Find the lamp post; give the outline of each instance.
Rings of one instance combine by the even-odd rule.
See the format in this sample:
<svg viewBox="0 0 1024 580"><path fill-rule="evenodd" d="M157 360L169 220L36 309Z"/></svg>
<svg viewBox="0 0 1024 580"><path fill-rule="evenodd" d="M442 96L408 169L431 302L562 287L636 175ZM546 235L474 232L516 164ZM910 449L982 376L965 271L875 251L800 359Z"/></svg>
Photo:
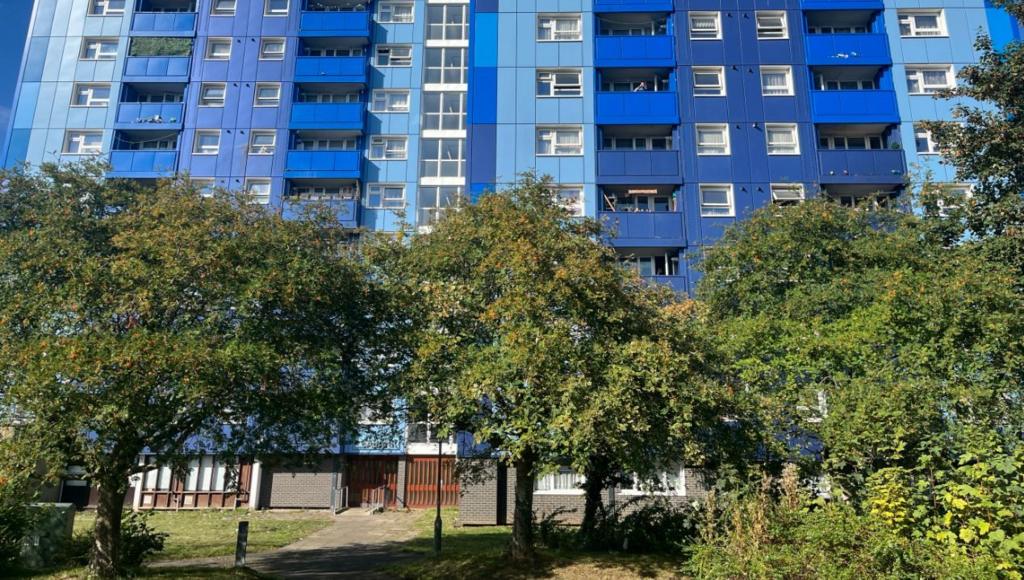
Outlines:
<svg viewBox="0 0 1024 580"><path fill-rule="evenodd" d="M441 506L442 480L442 467L443 439L438 435L437 475L436 488L436 514L434 524L434 539L433 548L435 556L439 556L441 551L441 539L442 529Z"/></svg>

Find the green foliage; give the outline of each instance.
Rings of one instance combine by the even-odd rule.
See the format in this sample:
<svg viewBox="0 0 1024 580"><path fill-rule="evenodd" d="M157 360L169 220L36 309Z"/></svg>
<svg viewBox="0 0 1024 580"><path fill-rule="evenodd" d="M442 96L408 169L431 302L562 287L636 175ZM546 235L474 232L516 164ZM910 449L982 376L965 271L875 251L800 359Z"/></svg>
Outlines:
<svg viewBox="0 0 1024 580"><path fill-rule="evenodd" d="M192 52L193 40L189 38L161 37L132 37L128 55L134 57L139 56L143 57L148 56L190 56Z"/></svg>
<svg viewBox="0 0 1024 580"><path fill-rule="evenodd" d="M130 569L139 567L147 557L162 551L168 534L163 532L156 531L148 522L151 512L128 512L122 521L121 530L122 561L124 566Z"/></svg>
<svg viewBox="0 0 1024 580"><path fill-rule="evenodd" d="M614 550L636 553L678 554L683 546L697 538L699 514L692 505L675 503L663 496L633 498L618 504L599 520L590 544L591 549Z"/></svg>
<svg viewBox="0 0 1024 580"><path fill-rule="evenodd" d="M19 559L24 539L31 530L34 521L33 514L28 505L32 497L29 487L29 482L23 478L17 478L11 479L0 476L0 567L13 567Z"/></svg>

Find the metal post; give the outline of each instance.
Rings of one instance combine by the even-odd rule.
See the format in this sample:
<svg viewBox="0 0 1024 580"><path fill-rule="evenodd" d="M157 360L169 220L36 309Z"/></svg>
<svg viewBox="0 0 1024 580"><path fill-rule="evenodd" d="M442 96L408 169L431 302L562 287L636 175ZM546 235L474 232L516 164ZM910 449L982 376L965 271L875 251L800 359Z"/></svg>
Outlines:
<svg viewBox="0 0 1024 580"><path fill-rule="evenodd" d="M246 562L247 542L249 523L248 521L240 521L238 526L235 555L235 567L244 567Z"/></svg>
<svg viewBox="0 0 1024 580"><path fill-rule="evenodd" d="M434 552L435 556L440 554L441 550L441 539L442 529L441 506L442 480L442 458L443 440L438 436L437 478L436 515L434 525Z"/></svg>

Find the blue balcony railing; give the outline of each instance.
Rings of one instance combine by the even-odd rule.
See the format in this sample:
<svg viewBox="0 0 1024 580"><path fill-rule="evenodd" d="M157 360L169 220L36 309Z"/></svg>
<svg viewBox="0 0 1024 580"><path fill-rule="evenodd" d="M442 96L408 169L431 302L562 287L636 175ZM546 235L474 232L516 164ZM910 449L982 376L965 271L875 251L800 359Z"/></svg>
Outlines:
<svg viewBox="0 0 1024 580"><path fill-rule="evenodd" d="M183 103L119 103L115 120L116 129L142 129L181 128L183 119Z"/></svg>
<svg viewBox="0 0 1024 580"><path fill-rule="evenodd" d="M287 152L285 172L287 177L328 178L360 178L361 155L360 151L294 151Z"/></svg>
<svg viewBox="0 0 1024 580"><path fill-rule="evenodd" d="M670 287L673 290L677 292L685 292L688 290L685 276L651 276L645 278L650 282Z"/></svg>
<svg viewBox="0 0 1024 580"><path fill-rule="evenodd" d="M639 91L637 92L597 92L596 97L596 123L601 124L641 124L645 125L672 124L679 124L679 117L677 103L677 94L672 91L659 92L649 91Z"/></svg>
<svg viewBox="0 0 1024 580"><path fill-rule="evenodd" d="M679 154L677 150L642 150L638 151L624 150L598 150L597 155L597 182L603 184L670 184L683 182Z"/></svg>
<svg viewBox="0 0 1024 580"><path fill-rule="evenodd" d="M685 247L685 236L682 212L599 212L598 217L611 233L610 244L616 247L642 247L646 248L663 247Z"/></svg>
<svg viewBox="0 0 1024 580"><path fill-rule="evenodd" d="M595 37L596 51L595 67L670 67L675 66L674 38L668 34L658 36L599 36Z"/></svg>
<svg viewBox="0 0 1024 580"><path fill-rule="evenodd" d="M359 204L357 199L327 200L305 200L285 197L283 203L283 216L287 219L293 219L301 216L313 205L328 207L335 212L337 218L343 227L354 228L358 227L359 217Z"/></svg>
<svg viewBox="0 0 1024 580"><path fill-rule="evenodd" d="M811 66L883 66L892 64L887 35L879 33L861 33L859 34L806 34L807 58L807 64Z"/></svg>
<svg viewBox="0 0 1024 580"><path fill-rule="evenodd" d="M157 35L161 36L190 35L196 30L196 13L192 12L135 12L132 18L131 31L132 35Z"/></svg>
<svg viewBox="0 0 1024 580"><path fill-rule="evenodd" d="M184 80L188 77L191 58L186 56L140 56L126 58L125 77L131 77L126 80L141 81L166 82L172 77L181 77L176 80Z"/></svg>
<svg viewBox="0 0 1024 580"><path fill-rule="evenodd" d="M890 90L841 90L839 91L812 91L812 109L814 122L819 123L899 123L900 117L895 92Z"/></svg>
<svg viewBox="0 0 1024 580"><path fill-rule="evenodd" d="M803 0L800 7L806 10L881 10L885 7L883 0Z"/></svg>
<svg viewBox="0 0 1024 580"><path fill-rule="evenodd" d="M367 57L297 57L296 62L295 82L317 82L354 83L365 84L367 80Z"/></svg>
<svg viewBox="0 0 1024 580"><path fill-rule="evenodd" d="M364 119L365 103L357 102L355 103L297 103L292 105L290 123L291 129L324 129L347 130L361 130L364 125Z"/></svg>
<svg viewBox="0 0 1024 580"><path fill-rule="evenodd" d="M672 12L674 9L673 4L673 0L594 0L593 7L593 11L597 13L622 12Z"/></svg>
<svg viewBox="0 0 1024 580"><path fill-rule="evenodd" d="M820 182L826 184L901 184L905 181L906 167L904 151L897 149L887 149L885 150L819 150Z"/></svg>
<svg viewBox="0 0 1024 580"><path fill-rule="evenodd" d="M300 17L299 36L362 37L369 37L370 33L369 18L369 12L365 11L339 12L311 11L303 11Z"/></svg>
<svg viewBox="0 0 1024 580"><path fill-rule="evenodd" d="M150 151L132 151L116 150L110 152L110 162L111 168L109 174L114 177L154 178L172 176L175 172L177 164L177 151L170 150Z"/></svg>

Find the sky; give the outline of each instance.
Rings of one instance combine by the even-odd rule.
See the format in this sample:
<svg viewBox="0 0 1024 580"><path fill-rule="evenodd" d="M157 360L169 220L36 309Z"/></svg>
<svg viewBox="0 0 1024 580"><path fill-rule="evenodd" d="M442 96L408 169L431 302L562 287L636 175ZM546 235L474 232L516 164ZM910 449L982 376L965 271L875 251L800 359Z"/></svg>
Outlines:
<svg viewBox="0 0 1024 580"><path fill-rule="evenodd" d="M6 135L9 118L27 33L32 8L33 0L0 0L0 135ZM0 149L4 138L0 137Z"/></svg>

